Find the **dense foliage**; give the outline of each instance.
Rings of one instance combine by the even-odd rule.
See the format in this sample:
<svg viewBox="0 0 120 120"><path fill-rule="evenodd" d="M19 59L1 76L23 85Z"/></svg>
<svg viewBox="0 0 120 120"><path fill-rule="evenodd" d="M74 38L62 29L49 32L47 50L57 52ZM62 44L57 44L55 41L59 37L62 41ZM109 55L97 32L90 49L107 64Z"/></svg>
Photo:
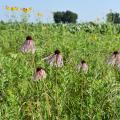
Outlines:
<svg viewBox="0 0 120 120"><path fill-rule="evenodd" d="M5 23L1 22L0 25L0 92L0 120L119 120L120 118L120 71L114 67L109 66L106 64L106 60L111 53L115 50L120 51L120 25L98 24L91 23L83 24L68 24L70 25L62 24L34 24L12 23ZM42 59L48 54L53 52L57 48L62 52L64 59L64 67L57 69L46 64ZM35 55L29 54L22 54L19 50L27 35L31 35L35 41L37 49ZM34 71L37 66L41 66L44 67L47 73L47 79L42 81L36 82L32 81L32 76ZM85 59L89 66L89 70L87 74L81 72L77 72L75 67L81 59Z"/></svg>
<svg viewBox="0 0 120 120"><path fill-rule="evenodd" d="M111 12L107 14L107 22L111 23L118 24L120 23L120 18L119 13L115 13Z"/></svg>
<svg viewBox="0 0 120 120"><path fill-rule="evenodd" d="M70 11L62 12L61 12L57 11L59 12L54 12L54 15L53 15L55 23L76 23L77 18L78 18L77 14Z"/></svg>

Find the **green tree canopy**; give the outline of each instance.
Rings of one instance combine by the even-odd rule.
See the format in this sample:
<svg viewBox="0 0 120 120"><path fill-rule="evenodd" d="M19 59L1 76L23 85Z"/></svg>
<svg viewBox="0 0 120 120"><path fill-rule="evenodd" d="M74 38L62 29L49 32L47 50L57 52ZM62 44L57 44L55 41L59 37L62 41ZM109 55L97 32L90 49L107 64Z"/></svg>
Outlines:
<svg viewBox="0 0 120 120"><path fill-rule="evenodd" d="M111 12L106 15L107 17L107 22L116 24L120 23L120 18L119 13L115 13Z"/></svg>
<svg viewBox="0 0 120 120"><path fill-rule="evenodd" d="M54 19L55 23L76 23L78 16L77 14L70 11L63 12L62 10L62 12L58 11L56 12L54 12Z"/></svg>

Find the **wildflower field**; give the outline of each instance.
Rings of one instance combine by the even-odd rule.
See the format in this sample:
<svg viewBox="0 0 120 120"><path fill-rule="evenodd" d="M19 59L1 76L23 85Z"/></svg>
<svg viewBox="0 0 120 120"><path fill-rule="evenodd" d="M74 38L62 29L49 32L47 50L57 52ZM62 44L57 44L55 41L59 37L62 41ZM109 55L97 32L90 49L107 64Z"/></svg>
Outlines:
<svg viewBox="0 0 120 120"><path fill-rule="evenodd" d="M120 120L120 70L113 66L107 65L107 59L111 54L114 50L120 51L120 25L104 24L75 24L44 24L12 23L5 23L1 22L0 25L0 120ZM44 62L43 58L53 52L55 49L59 49L62 53L64 62L64 66L60 68L52 67ZM20 48L25 39L27 35L31 35L34 41L36 46L36 50L35 54L27 53L21 53ZM44 67L47 75L46 79L38 81L33 81L32 77L35 70L38 66ZM80 61L83 58L87 63L89 67L88 71L86 74L81 71L76 71L76 66Z"/></svg>

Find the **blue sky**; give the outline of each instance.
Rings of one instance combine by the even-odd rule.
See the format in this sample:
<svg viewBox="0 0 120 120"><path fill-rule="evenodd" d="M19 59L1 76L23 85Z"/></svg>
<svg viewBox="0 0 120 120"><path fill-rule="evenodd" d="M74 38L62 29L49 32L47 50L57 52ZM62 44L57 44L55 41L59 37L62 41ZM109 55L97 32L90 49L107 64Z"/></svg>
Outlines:
<svg viewBox="0 0 120 120"><path fill-rule="evenodd" d="M99 17L101 21L105 20L105 15L112 9L113 12L119 12L120 14L120 0L0 0L0 19L5 20L7 19L8 14L12 14L2 8L7 5L8 6L26 7L31 7L35 10L33 11L35 12L31 14L31 19L29 20L34 21L36 19L34 15L34 13L38 12L40 12L44 14L44 16L40 19L44 22L53 22L52 13L55 11L63 11L70 10L77 13L78 15L78 22L94 21L97 17ZM18 14L17 12L16 14Z"/></svg>

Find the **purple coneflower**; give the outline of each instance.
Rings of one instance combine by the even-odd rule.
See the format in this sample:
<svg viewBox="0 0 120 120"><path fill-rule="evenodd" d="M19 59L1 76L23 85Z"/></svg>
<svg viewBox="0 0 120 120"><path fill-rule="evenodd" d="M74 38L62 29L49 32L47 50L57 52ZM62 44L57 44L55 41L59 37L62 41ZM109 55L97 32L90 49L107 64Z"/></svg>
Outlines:
<svg viewBox="0 0 120 120"><path fill-rule="evenodd" d="M110 65L117 65L115 66L120 67L120 53L118 51L114 51L111 56L108 60L107 63Z"/></svg>
<svg viewBox="0 0 120 120"><path fill-rule="evenodd" d="M50 66L62 67L63 65L63 58L59 50L55 50L54 54L49 55L48 57L44 58L44 60L46 60L48 64L52 65Z"/></svg>
<svg viewBox="0 0 120 120"><path fill-rule="evenodd" d="M77 66L78 71L82 70L83 72L87 73L88 69L88 67L87 63L83 60L81 60L81 61Z"/></svg>
<svg viewBox="0 0 120 120"><path fill-rule="evenodd" d="M35 52L35 45L34 41L33 41L31 36L28 36L27 35L26 40L23 45L22 44L21 50L23 53L30 52L32 52L33 55Z"/></svg>
<svg viewBox="0 0 120 120"><path fill-rule="evenodd" d="M46 78L46 74L45 70L41 67L39 68L37 68L33 76L33 80L38 81L36 80L41 80Z"/></svg>

